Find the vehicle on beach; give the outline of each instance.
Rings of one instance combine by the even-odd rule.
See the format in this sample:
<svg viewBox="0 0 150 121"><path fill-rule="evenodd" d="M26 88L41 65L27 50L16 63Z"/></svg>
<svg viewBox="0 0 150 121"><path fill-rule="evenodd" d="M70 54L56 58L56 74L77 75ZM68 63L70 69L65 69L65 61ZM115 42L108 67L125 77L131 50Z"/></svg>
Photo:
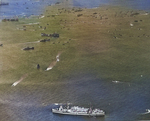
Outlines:
<svg viewBox="0 0 150 121"><path fill-rule="evenodd" d="M34 50L34 47L25 47L27 48L23 48L23 50Z"/></svg>
<svg viewBox="0 0 150 121"><path fill-rule="evenodd" d="M46 42L51 40L49 39L44 39L40 40L40 42Z"/></svg>
<svg viewBox="0 0 150 121"><path fill-rule="evenodd" d="M66 108L61 105L59 108L52 109L52 112L56 114L72 115L85 116L105 116L105 112L103 110L99 109L86 108L77 106L71 106L73 107L67 106L67 108Z"/></svg>
<svg viewBox="0 0 150 121"><path fill-rule="evenodd" d="M6 19L2 19L2 22L10 21L13 22L18 22L20 20L18 18L14 19L16 18L8 19L4 18Z"/></svg>

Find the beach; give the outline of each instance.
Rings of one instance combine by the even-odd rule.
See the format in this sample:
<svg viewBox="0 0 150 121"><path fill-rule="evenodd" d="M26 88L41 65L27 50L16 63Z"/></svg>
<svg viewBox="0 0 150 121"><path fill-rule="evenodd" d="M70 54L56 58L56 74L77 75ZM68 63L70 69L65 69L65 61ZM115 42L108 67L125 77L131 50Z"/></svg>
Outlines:
<svg viewBox="0 0 150 121"><path fill-rule="evenodd" d="M6 120L40 120L44 120L51 118L54 120L66 120L66 117L61 118L53 115L50 110L54 106L53 103L64 103L69 102L80 105L86 105L90 102L95 106L101 107L109 114L100 120L111 121L112 117L117 120L122 119L128 120L129 116L133 120L140 118L138 114L143 112L147 106L150 106L148 103L150 99L147 92L149 91L149 75L150 69L149 62L150 58L149 53L149 44L150 35L149 30L150 16L148 12L143 10L135 10L123 7L106 5L95 8L80 8L71 6L70 2L65 1L65 2L46 7L43 14L36 16L32 16L25 18L19 18L19 21L6 21L0 23L0 44L4 44L0 48L0 66L1 70L0 83L1 88L0 93L1 110L5 115L1 115L1 119ZM88 120L99 120L99 118L95 119L91 119L75 118L69 117L72 121L79 120L83 121ZM119 110L125 110L125 113L119 114ZM132 109L127 108L128 105L133 106ZM137 105L141 105L141 109L137 109ZM33 112L33 116L27 112L29 111ZM23 114L18 117L18 113ZM148 120L149 116L144 118ZM115 82L122 82L120 83L113 83ZM145 101L141 100L142 97ZM117 109L114 111L111 109Z"/></svg>

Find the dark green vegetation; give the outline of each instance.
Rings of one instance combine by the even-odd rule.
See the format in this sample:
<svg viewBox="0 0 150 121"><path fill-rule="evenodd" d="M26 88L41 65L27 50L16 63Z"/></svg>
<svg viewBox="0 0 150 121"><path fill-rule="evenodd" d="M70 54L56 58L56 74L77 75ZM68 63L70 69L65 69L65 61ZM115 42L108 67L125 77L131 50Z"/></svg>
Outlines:
<svg viewBox="0 0 150 121"><path fill-rule="evenodd" d="M92 9L67 8L62 5L57 5L53 6L49 6L45 11L44 15L40 17L32 17L29 19L19 19L19 22L2 22L0 32L0 44L3 43L3 47L0 47L0 83L7 83L11 84L19 79L23 74L28 74L28 76L22 83L27 84L31 82L34 83L49 83L58 81L62 81L68 78L73 74L77 76L80 73L90 73L96 75L98 78L110 81L112 80L125 81L139 81L143 79L149 79L150 65L150 32L149 34L150 26L150 15L145 15L145 11L135 11L122 8L105 6L103 7ZM56 61L56 55L61 52L60 61L55 65L53 69L49 71L45 71L51 62ZM51 34L56 33L60 34L59 38L41 37L41 33ZM25 51L21 49L28 47L34 47L34 50ZM43 39L49 39L51 40L43 43L38 41ZM40 70L37 69L37 64L40 64Z"/></svg>

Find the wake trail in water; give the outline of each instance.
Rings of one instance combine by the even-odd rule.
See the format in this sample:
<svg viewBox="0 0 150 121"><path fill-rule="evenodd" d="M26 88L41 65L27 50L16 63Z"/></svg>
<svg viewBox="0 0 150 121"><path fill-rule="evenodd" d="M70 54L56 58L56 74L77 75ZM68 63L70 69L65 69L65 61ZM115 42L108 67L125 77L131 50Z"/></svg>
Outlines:
<svg viewBox="0 0 150 121"><path fill-rule="evenodd" d="M26 74L24 75L17 81L12 84L12 86L16 86L17 85L25 79L28 75L29 74Z"/></svg>
<svg viewBox="0 0 150 121"><path fill-rule="evenodd" d="M54 61L49 65L45 71L49 71L50 70L55 66L58 61L60 61L60 59L59 58L62 52L59 52L56 56L56 61Z"/></svg>
<svg viewBox="0 0 150 121"><path fill-rule="evenodd" d="M144 113L142 113L142 115L149 114L150 113L150 109L146 109L146 112Z"/></svg>

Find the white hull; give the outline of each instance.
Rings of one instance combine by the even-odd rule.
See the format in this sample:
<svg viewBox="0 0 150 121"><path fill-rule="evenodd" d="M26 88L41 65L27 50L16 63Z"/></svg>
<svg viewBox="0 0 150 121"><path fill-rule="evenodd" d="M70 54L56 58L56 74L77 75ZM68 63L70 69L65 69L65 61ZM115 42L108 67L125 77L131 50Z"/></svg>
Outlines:
<svg viewBox="0 0 150 121"><path fill-rule="evenodd" d="M104 113L92 113L78 112L68 112L60 111L56 109L52 109L52 112L57 114L70 115L83 116L104 116L106 114Z"/></svg>

